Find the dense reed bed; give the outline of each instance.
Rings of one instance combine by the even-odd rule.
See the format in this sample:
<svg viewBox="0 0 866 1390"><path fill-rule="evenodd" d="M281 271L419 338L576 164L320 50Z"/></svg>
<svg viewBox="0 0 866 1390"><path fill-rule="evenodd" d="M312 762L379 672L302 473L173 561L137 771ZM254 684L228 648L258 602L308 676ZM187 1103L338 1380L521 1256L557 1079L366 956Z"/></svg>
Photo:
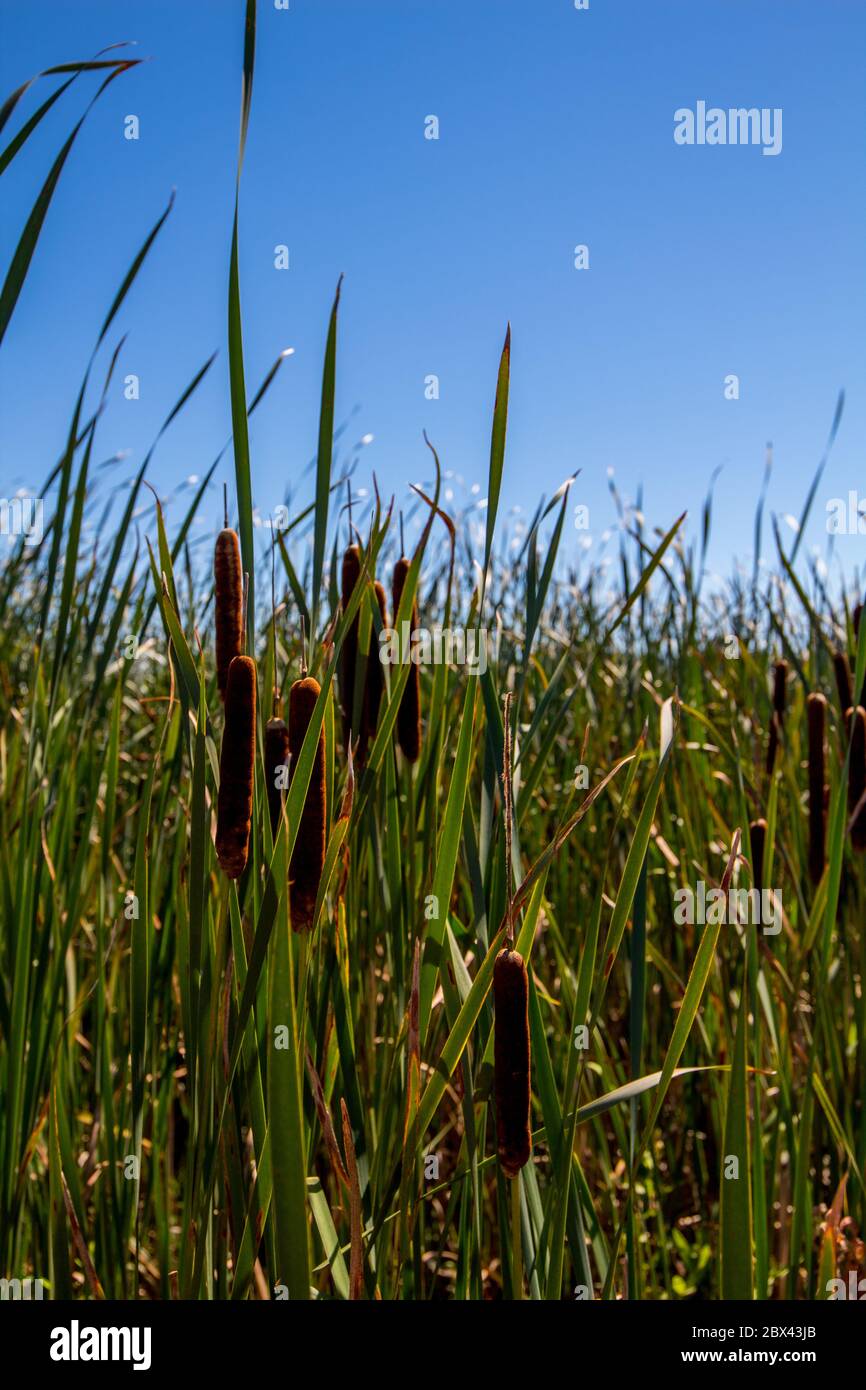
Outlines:
<svg viewBox="0 0 866 1390"><path fill-rule="evenodd" d="M237 534L225 528L214 465L184 513L148 511L146 558L124 538L150 463L142 461L124 512L85 537L80 522L103 500L89 461L101 427L98 396L86 376L64 448L44 487L51 521L40 544L12 543L0 552L0 1275L43 1277L56 1297L382 1299L825 1297L829 1279L862 1269L866 1206L866 901L864 713L847 702L865 686L866 626L852 620L863 582L831 593L810 559L786 552L777 529L772 563L713 587L704 575L711 502L697 543L683 517L653 534L638 511L619 506L616 571L576 556L566 484L517 535L497 515L506 456L510 334L495 379L485 533L479 540L471 513L448 515L436 456L419 449L415 547L404 557L391 510L375 498L356 508L357 539L346 548L333 446L339 291L327 327L314 505L299 507L277 539L275 602L265 601L270 556L255 550L248 413L264 408L281 359L248 403L244 389L235 244L229 308ZM433 660L373 667L382 622L488 633L486 669ZM709 907L678 921L677 902L698 890L763 888L770 914L757 923L741 900L724 921ZM106 357L162 216L115 298L96 348ZM188 540L197 516L213 521L216 584ZM247 4L246 94L252 86L256 5ZM165 412L192 409L204 369ZM26 256L3 302L15 312Z"/></svg>

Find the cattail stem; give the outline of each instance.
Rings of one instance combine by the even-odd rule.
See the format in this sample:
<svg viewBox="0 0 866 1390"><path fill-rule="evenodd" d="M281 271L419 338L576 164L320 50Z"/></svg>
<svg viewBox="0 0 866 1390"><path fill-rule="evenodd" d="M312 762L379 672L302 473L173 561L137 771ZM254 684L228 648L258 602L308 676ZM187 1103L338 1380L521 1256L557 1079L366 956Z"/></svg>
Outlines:
<svg viewBox="0 0 866 1390"><path fill-rule="evenodd" d="M271 712L272 716L280 715L280 692L277 668L277 644L276 627L277 615L275 593L275 551L276 547L275 537L272 541L271 560L272 632L272 660L273 664L272 685L272 705Z"/></svg>
<svg viewBox="0 0 866 1390"><path fill-rule="evenodd" d="M513 880L512 857L512 774L511 721L510 716L512 697L512 692L508 691L504 697L504 724L503 769L502 775L505 831L505 857L507 921L506 944L513 945Z"/></svg>
<svg viewBox="0 0 866 1390"><path fill-rule="evenodd" d="M512 1194L512 1278L513 1298L518 1301L523 1301L523 1271L521 1205L521 1179L519 1173L511 1184Z"/></svg>

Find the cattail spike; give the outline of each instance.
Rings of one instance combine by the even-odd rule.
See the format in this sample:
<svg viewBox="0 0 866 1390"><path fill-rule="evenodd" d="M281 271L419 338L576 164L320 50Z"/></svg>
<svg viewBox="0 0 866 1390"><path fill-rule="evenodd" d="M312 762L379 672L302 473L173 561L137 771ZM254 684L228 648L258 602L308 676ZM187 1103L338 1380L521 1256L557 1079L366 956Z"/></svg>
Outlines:
<svg viewBox="0 0 866 1390"><path fill-rule="evenodd" d="M374 737L378 723L378 717L384 683L384 677L375 622L371 625L364 683L364 693L357 756L359 766L363 766L368 746ZM373 588L383 629L388 627L386 595L382 584L376 580Z"/></svg>
<svg viewBox="0 0 866 1390"><path fill-rule="evenodd" d="M855 646L855 658L856 656L856 648L859 642L859 636L860 626L863 604L859 602L854 608L852 616ZM863 687L860 692L859 699L859 705L866 708L866 677L864 677Z"/></svg>
<svg viewBox="0 0 866 1390"><path fill-rule="evenodd" d="M767 823L765 819L761 818L750 823L750 842L753 882L755 889L762 893L764 886L764 875Z"/></svg>
<svg viewBox="0 0 866 1390"><path fill-rule="evenodd" d="M807 700L809 803L809 870L812 883L817 885L823 876L825 864L826 805L825 768L825 729L827 701L822 693L811 693Z"/></svg>
<svg viewBox="0 0 866 1390"><path fill-rule="evenodd" d="M276 837L283 801L283 794L288 782L288 771L290 763L289 750L289 733L287 725L282 718L273 716L266 725L264 744L264 753L266 776L266 789L272 837Z"/></svg>
<svg viewBox="0 0 866 1390"><path fill-rule="evenodd" d="M217 683L221 698L225 701L227 679L231 661L242 652L244 600L240 550L237 532L227 528L219 533L216 543L214 561L215 595L215 628Z"/></svg>
<svg viewBox="0 0 866 1390"><path fill-rule="evenodd" d="M345 738L347 742L353 719L354 690L357 660L359 616L357 612L344 638L341 657L340 691L343 710ZM341 596L343 612L346 612L361 573L361 560L358 545L350 544L343 555L341 578Z"/></svg>
<svg viewBox="0 0 866 1390"><path fill-rule="evenodd" d="M774 670L773 709L771 718L766 765L768 775L772 776L775 766L780 737L783 729L786 703L786 686L788 671L788 663L784 659L776 663Z"/></svg>
<svg viewBox="0 0 866 1390"><path fill-rule="evenodd" d="M848 787L848 804L851 823L850 829L852 846L857 851L866 850L866 711L861 705L854 710L849 710L846 719L851 745Z"/></svg>
<svg viewBox="0 0 866 1390"><path fill-rule="evenodd" d="M256 732L256 663L248 656L238 655L231 662L228 673L225 701L225 723L221 752L217 819L216 850L220 866L229 878L237 880L246 868L252 812Z"/></svg>
<svg viewBox="0 0 866 1390"><path fill-rule="evenodd" d="M836 650L833 659L838 696L842 714L845 715L852 705L852 681L847 656L843 650Z"/></svg>
<svg viewBox="0 0 866 1390"><path fill-rule="evenodd" d="M781 660L775 664L774 675L774 682L773 705L775 712L779 715L780 721L784 719L786 703L786 685L788 673L788 664L786 660Z"/></svg>
<svg viewBox="0 0 866 1390"><path fill-rule="evenodd" d="M513 1179L528 1161L531 1153L530 1109L530 1042L528 1012L528 975L523 956L507 947L496 956L493 983L494 1005L494 1083L499 1161L506 1176Z"/></svg>
<svg viewBox="0 0 866 1390"><path fill-rule="evenodd" d="M397 739L403 755L410 764L416 762L420 756L421 742L420 707L420 676L416 662L410 662L409 674L398 710L397 721ZM393 614L395 623L410 564L405 555L401 555L394 568L392 583ZM418 629L418 603L413 600L410 632ZM400 517L402 546L402 512Z"/></svg>
<svg viewBox="0 0 866 1390"><path fill-rule="evenodd" d="M326 820L325 749L324 732L320 731L311 775L290 864L290 910L293 930L310 931L315 924L315 906L325 858ZM309 676L294 682L289 694L289 750L293 777L313 711L320 693L320 684Z"/></svg>

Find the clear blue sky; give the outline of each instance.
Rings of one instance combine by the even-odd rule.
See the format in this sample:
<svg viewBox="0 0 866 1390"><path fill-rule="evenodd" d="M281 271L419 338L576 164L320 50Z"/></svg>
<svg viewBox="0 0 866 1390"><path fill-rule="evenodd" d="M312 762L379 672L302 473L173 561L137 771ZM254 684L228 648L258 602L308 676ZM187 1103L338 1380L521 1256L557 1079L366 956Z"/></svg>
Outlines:
<svg viewBox="0 0 866 1390"><path fill-rule="evenodd" d="M362 464L403 501L409 480L430 476L421 431L426 427L446 465L485 492L495 372L507 319L513 327L512 394L503 506L529 509L575 468L583 469L573 500L589 504L594 535L613 517L606 469L630 499L643 480L647 520L666 525L686 506L695 525L710 474L720 464L713 564L726 571L733 553L747 556L767 439L776 446L770 508L797 514L825 441L839 387L847 388L847 409L818 502L865 484L866 180L866 5L860 0L594 0L580 13L570 0L292 0L288 13L260 0L256 71L241 213L241 274L248 390L254 389L281 347L296 349L251 427L255 502L266 512L289 484L311 493L302 471L315 449L326 318L339 273L344 272L337 380L337 420L359 407L349 433L375 435ZM209 379L160 447L151 475L163 492L209 465L230 432L225 310L239 109L244 0L40 0L39 5L0 0L1 95L40 69L130 38L150 61L117 81L92 112L65 169L0 358L3 416L0 491L38 483L61 450L82 372L100 322L135 251L175 186L178 202L118 325L129 334L100 436L99 458L125 447L136 465L178 394L213 349L221 353ZM36 192L95 81L81 78L4 177L0 262L4 273ZM783 108L783 153L768 158L756 147L679 147L672 138L676 108L712 105ZM124 402L121 380L130 371L141 376L141 400ZM50 91L44 81L30 93L9 130ZM740 375L740 401L723 399L725 374ZM575 244L589 244L590 270L573 269ZM290 246L290 270L272 268L276 244ZM863 559L863 538L839 547L851 564ZM124 116L140 117L140 140L123 139ZM440 400L425 400L424 378L439 375ZM439 118L440 140L424 140L424 118ZM220 509L216 490L206 515L215 524Z"/></svg>

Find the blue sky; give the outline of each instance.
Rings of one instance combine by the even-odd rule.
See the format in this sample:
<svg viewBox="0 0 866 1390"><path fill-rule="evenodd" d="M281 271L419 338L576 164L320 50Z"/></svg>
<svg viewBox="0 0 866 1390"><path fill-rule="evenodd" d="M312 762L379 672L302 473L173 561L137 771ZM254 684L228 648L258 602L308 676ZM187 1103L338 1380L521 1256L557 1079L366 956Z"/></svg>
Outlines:
<svg viewBox="0 0 866 1390"><path fill-rule="evenodd" d="M775 445L770 508L797 515L826 439L839 388L846 388L847 408L817 504L866 483L863 466L866 201L866 5L859 0L664 0L594 0L581 12L568 0L369 0L292 0L288 13L260 0L255 85L241 200L241 277L248 390L256 386L281 348L296 349L251 427L255 503L267 512L288 486L309 497L327 317L339 273L344 273L337 379L337 420L351 415L350 437L371 433L359 481L374 467L382 489L406 502L408 482L430 476L421 430L427 429L446 466L485 494L495 372L507 320L513 331L511 411L502 507L527 510L579 467L573 501L588 504L594 536L613 518L606 470L630 499L642 481L647 520L665 527L687 506L695 526L711 472L719 466L712 564L726 572L735 553L747 558L767 440ZM162 492L208 467L230 432L226 307L243 39L243 0L43 0L36 6L0 0L0 89L3 95L40 69L130 38L149 61L115 83L92 111L66 166L0 357L0 492L40 482L61 450L82 372L103 316L134 253L175 187L177 204L121 316L125 344L96 452L132 451L118 478L138 463L168 410L209 353L221 349L210 377L160 446L151 476ZM5 176L0 248L3 275L41 180L95 84L86 76L64 97ZM756 147L677 146L673 112L697 104L783 108L783 152L768 158ZM123 400L122 378L133 371L142 382L139 401ZM863 538L838 544L848 563L862 562ZM589 245L590 269L574 270L574 245ZM290 270L274 270L275 245L289 245ZM124 116L139 116L140 140L124 140ZM740 376L740 400L724 399L727 374ZM44 81L25 100L28 115L51 89ZM424 399L427 375L439 376L440 399ZM424 139L426 116L439 117L439 140ZM221 505L215 489L204 520L216 525ZM825 542L821 515L810 539Z"/></svg>

